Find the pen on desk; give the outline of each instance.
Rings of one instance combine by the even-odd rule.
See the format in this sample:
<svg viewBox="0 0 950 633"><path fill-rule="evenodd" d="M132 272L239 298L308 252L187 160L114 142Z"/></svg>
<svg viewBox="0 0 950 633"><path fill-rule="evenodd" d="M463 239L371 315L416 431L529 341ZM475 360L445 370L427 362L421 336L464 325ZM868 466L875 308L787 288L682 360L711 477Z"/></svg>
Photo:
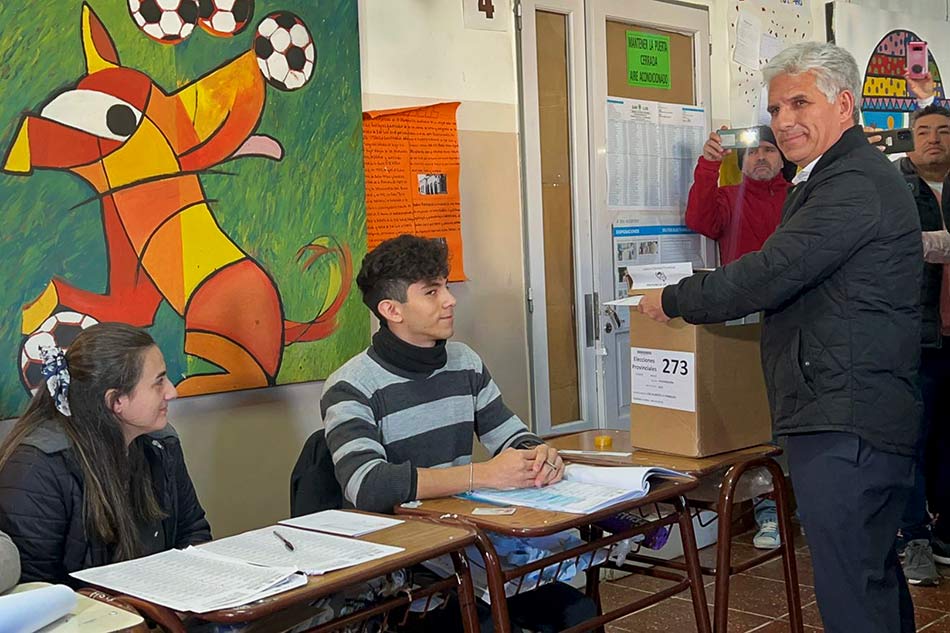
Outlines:
<svg viewBox="0 0 950 633"><path fill-rule="evenodd" d="M294 545L286 538L277 531L273 529L273 534L284 544L285 548L289 551L295 551Z"/></svg>

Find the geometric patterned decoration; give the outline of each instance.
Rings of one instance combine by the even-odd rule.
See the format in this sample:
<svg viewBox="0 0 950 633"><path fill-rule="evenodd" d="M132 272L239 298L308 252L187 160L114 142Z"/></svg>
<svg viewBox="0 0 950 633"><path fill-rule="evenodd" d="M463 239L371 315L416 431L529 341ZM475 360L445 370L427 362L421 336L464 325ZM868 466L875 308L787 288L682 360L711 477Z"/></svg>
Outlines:
<svg viewBox="0 0 950 633"><path fill-rule="evenodd" d="M908 113L917 108L916 99L908 90L906 82L903 76L906 68L906 47L908 42L923 41L920 37L910 31L901 29L889 32L880 40L869 60L863 83L861 111L863 115L864 125L887 129L906 127L908 123ZM931 53L928 49L928 62L929 70L935 82L936 98L941 101L946 97L938 67Z"/></svg>

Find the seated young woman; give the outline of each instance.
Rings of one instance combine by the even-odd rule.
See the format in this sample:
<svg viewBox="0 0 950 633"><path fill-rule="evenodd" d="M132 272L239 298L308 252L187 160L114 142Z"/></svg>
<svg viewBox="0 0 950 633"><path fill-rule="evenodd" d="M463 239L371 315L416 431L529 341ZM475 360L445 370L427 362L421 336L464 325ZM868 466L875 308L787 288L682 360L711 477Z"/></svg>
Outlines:
<svg viewBox="0 0 950 633"><path fill-rule="evenodd" d="M40 581L71 584L70 572L209 541L212 533L186 468L179 437L167 421L168 403L178 395L167 376L163 355L148 332L120 323L102 323L82 331L64 354L58 348L43 349L45 381L0 447L0 529L10 536L20 552L21 582Z"/></svg>

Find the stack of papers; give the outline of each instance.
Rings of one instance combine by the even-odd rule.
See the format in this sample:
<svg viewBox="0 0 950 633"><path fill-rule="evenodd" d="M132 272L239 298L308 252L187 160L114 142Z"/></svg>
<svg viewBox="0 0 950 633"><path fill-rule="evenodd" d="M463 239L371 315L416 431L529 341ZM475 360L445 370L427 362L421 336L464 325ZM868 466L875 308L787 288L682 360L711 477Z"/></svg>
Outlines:
<svg viewBox="0 0 950 633"><path fill-rule="evenodd" d="M277 568L256 566L239 560L224 559L207 554L195 547L184 550L171 550L143 558L75 572L70 575L84 582L123 594L132 596L179 611L199 613L235 607L306 584L306 579L292 567Z"/></svg>
<svg viewBox="0 0 950 633"><path fill-rule="evenodd" d="M236 607L307 584L306 575L317 575L379 559L400 552L404 549L283 526L271 526L182 550L171 550L147 557L80 571L70 574L81 581L119 593L132 596L179 611L199 613Z"/></svg>
<svg viewBox="0 0 950 633"><path fill-rule="evenodd" d="M572 464L566 467L564 479L558 483L540 488L528 488L512 490L478 489L459 496L473 500L506 505L526 506L538 509L581 514L592 513L621 502L646 496L650 488L649 478L653 476L688 477L684 473L657 467L597 467Z"/></svg>
<svg viewBox="0 0 950 633"><path fill-rule="evenodd" d="M399 519L339 510L328 510L280 521L279 524L302 529L337 534L345 536L356 537L403 523L403 521Z"/></svg>

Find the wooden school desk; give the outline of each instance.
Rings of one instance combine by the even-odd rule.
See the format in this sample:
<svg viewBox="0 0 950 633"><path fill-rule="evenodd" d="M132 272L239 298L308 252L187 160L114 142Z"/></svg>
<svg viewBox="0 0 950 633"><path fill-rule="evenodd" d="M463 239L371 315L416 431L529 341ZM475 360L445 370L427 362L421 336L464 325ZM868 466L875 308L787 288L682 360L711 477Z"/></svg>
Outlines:
<svg viewBox="0 0 950 633"><path fill-rule="evenodd" d="M428 598L438 593L457 593L465 633L478 633L479 628L474 603L474 595L464 549L475 542L476 532L470 527L404 517L403 523L364 535L359 539L404 548L402 552L366 563L316 576L309 576L307 585L247 605L203 614L176 614L169 609L127 596L119 596L170 633L185 633L185 626L204 621L248 625L241 633L261 633L284 630L316 614L312 603L347 588L386 574L410 567L446 554L451 555L456 568L456 574L424 590L402 592L396 597L381 600L357 612L311 628L308 632L329 631L379 615L387 617L392 610L407 606L414 600Z"/></svg>
<svg viewBox="0 0 950 633"><path fill-rule="evenodd" d="M401 506L396 508L396 513L437 518L446 522L467 524L478 528L478 536L475 544L485 560L494 625L496 633L509 633L510 625L504 584L509 581L517 581L529 573L557 564L556 576L560 575L560 566L588 552L592 555L597 550L663 525L679 524L685 557L684 576L677 576L675 585L604 614L601 610L599 596L599 565L588 570L588 593L597 603L599 616L561 633L573 633L599 628L605 624L673 596L687 588L691 591L697 628L700 633L709 633L710 627L698 556L690 514L684 495L699 484L692 479L655 480L650 493L639 499L623 501L598 512L585 515L518 507L514 514L505 516L472 515L473 509L490 504L450 497L422 501L418 507L408 508ZM486 532L495 532L506 536L529 537L545 536L576 528L587 537L587 542L576 548L515 568L505 570ZM618 513L660 503L672 504L673 512L641 526L606 536L592 527L595 523ZM534 589L537 584L523 581L517 585L518 591Z"/></svg>
<svg viewBox="0 0 950 633"><path fill-rule="evenodd" d="M715 633L726 633L727 627L730 577L775 558L782 559L791 632L801 633L803 629L798 581L792 529L788 504L788 493L784 474L773 458L782 452L777 446L763 445L703 458L692 458L665 454L631 448L629 432L597 430L564 435L547 439L548 444L558 449L596 451L593 438L597 435L610 435L613 439L611 448L602 450L609 452L633 452L629 457L561 454L565 461L601 466L661 466L690 474L698 479L714 481L719 484L719 497L713 508L719 515L716 567L702 566L703 572L715 576L715 597L713 617L713 629ZM743 474L758 468L766 468L772 477L782 545L778 549L765 552L749 560L733 565L731 554L734 503L744 500L736 498L737 486ZM683 565L645 555L641 553L629 555L629 560L682 570Z"/></svg>

